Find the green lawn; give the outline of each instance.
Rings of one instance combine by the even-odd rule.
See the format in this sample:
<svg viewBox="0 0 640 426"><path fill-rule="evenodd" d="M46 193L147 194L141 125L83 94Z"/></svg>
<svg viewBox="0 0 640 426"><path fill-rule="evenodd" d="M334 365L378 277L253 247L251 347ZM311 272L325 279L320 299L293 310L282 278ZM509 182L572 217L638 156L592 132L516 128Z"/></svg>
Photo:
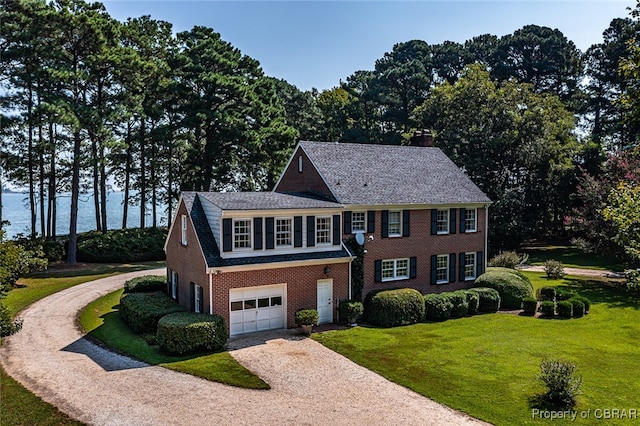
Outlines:
<svg viewBox="0 0 640 426"><path fill-rule="evenodd" d="M79 322L88 335L104 343L109 347L143 361L152 364L204 378L209 380L240 387L254 389L270 389L269 385L241 365L228 352L182 356L172 356L162 353L157 346L150 346L139 336L132 332L126 324L121 321L117 311L119 300L123 290L119 290L102 297L91 303L80 313Z"/></svg>
<svg viewBox="0 0 640 426"><path fill-rule="evenodd" d="M546 285L570 285L594 302L590 314L581 319L561 320L547 320L502 313L483 315L437 323L426 323L387 329L358 327L348 330L331 331L312 335L317 341L391 380L444 404L486 421L500 425L541 424L550 420L533 420L530 400L543 389L534 378L544 357L560 358L575 362L584 379L583 391L576 410L591 410L589 419L575 422L581 424L602 424L603 420L595 418L594 410L606 408L637 409L640 390L640 369L636 368L639 355L640 321L639 304L618 291L607 287L602 281L590 281L574 277L552 281L547 280L539 273L527 273L536 288ZM608 420L605 424L632 424L638 420L616 421ZM570 420L554 420L553 425L570 424Z"/></svg>
<svg viewBox="0 0 640 426"><path fill-rule="evenodd" d="M535 246L523 247L521 251L529 255L528 263L535 265L543 265L545 261L551 259L561 261L565 267L570 267L599 270L607 270L620 271L624 269L622 265L614 258L603 258L591 253L585 253L574 246L552 245L547 246Z"/></svg>

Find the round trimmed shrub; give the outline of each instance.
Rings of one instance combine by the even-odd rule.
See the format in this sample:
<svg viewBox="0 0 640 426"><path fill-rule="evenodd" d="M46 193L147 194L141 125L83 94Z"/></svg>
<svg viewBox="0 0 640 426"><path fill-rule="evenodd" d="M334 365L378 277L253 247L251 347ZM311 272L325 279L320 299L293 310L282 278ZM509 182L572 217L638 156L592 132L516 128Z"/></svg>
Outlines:
<svg viewBox="0 0 640 426"><path fill-rule="evenodd" d="M572 309L573 311L572 303L568 301L560 301L556 303L558 316L566 318L570 318L572 315Z"/></svg>
<svg viewBox="0 0 640 426"><path fill-rule="evenodd" d="M528 297L523 299L523 313L529 315L535 315L537 308L537 300L534 298L530 298Z"/></svg>
<svg viewBox="0 0 640 426"><path fill-rule="evenodd" d="M125 282L124 287L124 293L144 292L148 292L165 291L167 284L165 276L145 275L138 277L134 278Z"/></svg>
<svg viewBox="0 0 640 426"><path fill-rule="evenodd" d="M519 272L511 269L503 268L488 268L486 272L476 279L474 286L493 288L497 290L500 296L502 309L521 309L522 305L522 300L526 297L534 297L533 288L528 278Z"/></svg>
<svg viewBox="0 0 640 426"><path fill-rule="evenodd" d="M589 299L581 295L576 294L572 299L578 300L582 302L584 305L584 313L586 314L590 311L591 303Z"/></svg>
<svg viewBox="0 0 640 426"><path fill-rule="evenodd" d="M556 301L561 301L568 300L575 296L577 294L574 290L567 286L557 286L556 289Z"/></svg>
<svg viewBox="0 0 640 426"><path fill-rule="evenodd" d="M424 298L417 290L405 288L401 289L374 291L370 292L365 299L365 311L367 320L372 324L384 327L392 327L402 325L414 324L423 321L425 311Z"/></svg>
<svg viewBox="0 0 640 426"><path fill-rule="evenodd" d="M424 296L425 304L425 319L431 321L443 321L448 320L451 316L453 305L451 299L444 294L428 294Z"/></svg>
<svg viewBox="0 0 640 426"><path fill-rule="evenodd" d="M120 299L119 312L120 318L137 334L156 332L158 321L164 316L171 313L183 311L183 308L173 300L161 292L154 292L150 293L124 293Z"/></svg>
<svg viewBox="0 0 640 426"><path fill-rule="evenodd" d="M491 313L496 312L500 309L501 299L499 294L496 289L483 287L479 287L468 290L477 293L479 297L479 304L478 311L480 312Z"/></svg>
<svg viewBox="0 0 640 426"><path fill-rule="evenodd" d="M295 321L296 325L300 326L305 325L317 325L319 320L319 314L317 310L313 309L302 309L295 312Z"/></svg>
<svg viewBox="0 0 640 426"><path fill-rule="evenodd" d="M450 301L452 303L451 318L459 318L464 317L468 315L469 307L466 296L464 291L456 291L454 292L443 293Z"/></svg>
<svg viewBox="0 0 640 426"><path fill-rule="evenodd" d="M170 353L179 355L199 351L214 351L222 349L226 343L228 337L225 323L223 318L217 315L210 315L201 313L183 312L176 312L162 317L158 323L157 340L160 347L165 351Z"/></svg>
<svg viewBox="0 0 640 426"><path fill-rule="evenodd" d="M538 294L540 302L541 301L555 301L556 293L556 288L552 286L546 286L548 287L543 287L539 289Z"/></svg>
<svg viewBox="0 0 640 426"><path fill-rule="evenodd" d="M542 301L540 305L540 312L546 317L554 317L555 315L555 302L551 301Z"/></svg>
<svg viewBox="0 0 640 426"><path fill-rule="evenodd" d="M467 300L468 306L468 315L475 315L478 313L479 307L479 296L477 292L476 292L465 290L464 292Z"/></svg>
<svg viewBox="0 0 640 426"><path fill-rule="evenodd" d="M362 315L364 310L363 305L360 301L354 300L344 300L340 302L339 309L341 319L345 320L349 323L353 323L357 322Z"/></svg>
<svg viewBox="0 0 640 426"><path fill-rule="evenodd" d="M568 300L569 304L570 302L572 306L572 313L573 317L583 317L585 314L585 307L584 303L580 300L576 298L573 298Z"/></svg>

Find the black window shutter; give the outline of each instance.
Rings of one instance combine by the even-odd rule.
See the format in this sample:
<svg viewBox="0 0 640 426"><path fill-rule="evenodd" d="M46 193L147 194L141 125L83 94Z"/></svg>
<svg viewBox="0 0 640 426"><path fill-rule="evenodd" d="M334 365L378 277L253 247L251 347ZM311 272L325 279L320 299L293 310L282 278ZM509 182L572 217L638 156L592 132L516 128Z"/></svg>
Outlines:
<svg viewBox="0 0 640 426"><path fill-rule="evenodd" d="M483 251L478 251L476 254L476 277L481 276L484 271Z"/></svg>
<svg viewBox="0 0 640 426"><path fill-rule="evenodd" d="M389 212L388 210L384 210L382 211L381 230L381 237L383 238L387 238L388 236L388 216Z"/></svg>
<svg viewBox="0 0 640 426"><path fill-rule="evenodd" d="M223 252L228 252L232 251L233 245L233 240L232 229L233 225L232 223L232 219L226 217L223 221Z"/></svg>
<svg viewBox="0 0 640 426"><path fill-rule="evenodd" d="M431 235L436 235L437 233L437 209L432 209L431 212Z"/></svg>
<svg viewBox="0 0 640 426"><path fill-rule="evenodd" d="M367 232L370 233L374 233L375 231L375 211L368 211L367 214Z"/></svg>
<svg viewBox="0 0 640 426"><path fill-rule="evenodd" d="M294 219L294 247L302 247L302 216L295 216Z"/></svg>
<svg viewBox="0 0 640 426"><path fill-rule="evenodd" d="M451 209L449 210L450 216L450 228L449 233L451 234L455 234L457 229L456 222L456 209Z"/></svg>
<svg viewBox="0 0 640 426"><path fill-rule="evenodd" d="M459 256L459 281L465 281L465 253L460 253Z"/></svg>
<svg viewBox="0 0 640 426"><path fill-rule="evenodd" d="M262 226L263 222L262 218L254 218L253 222L254 232L254 250L262 250L263 246L262 241Z"/></svg>
<svg viewBox="0 0 640 426"><path fill-rule="evenodd" d="M344 214L344 234L350 234L352 233L352 229L351 225L352 221L352 212L350 211L345 211Z"/></svg>
<svg viewBox="0 0 640 426"><path fill-rule="evenodd" d="M199 311L200 313L204 313L204 304L203 289L201 286L197 286L197 290L199 293Z"/></svg>
<svg viewBox="0 0 640 426"><path fill-rule="evenodd" d="M179 295L180 291L179 284L179 276L176 272L176 302L179 302Z"/></svg>
<svg viewBox="0 0 640 426"><path fill-rule="evenodd" d="M403 210L402 215L403 213L403 237L409 237L410 235L410 210Z"/></svg>
<svg viewBox="0 0 640 426"><path fill-rule="evenodd" d="M466 208L461 208L460 211L460 219L459 217L460 223L460 233L465 233L466 231Z"/></svg>
<svg viewBox="0 0 640 426"><path fill-rule="evenodd" d="M381 282L382 280L382 260L376 260L375 263L375 282Z"/></svg>
<svg viewBox="0 0 640 426"><path fill-rule="evenodd" d="M190 306L192 311L195 311L195 284L192 282L190 282Z"/></svg>
<svg viewBox="0 0 640 426"><path fill-rule="evenodd" d="M265 219L265 235L266 239L265 243L266 249L274 249L274 218L272 217L268 217L266 218Z"/></svg>
<svg viewBox="0 0 640 426"><path fill-rule="evenodd" d="M437 255L432 255L431 258L431 263L430 267L431 273L431 284L433 285L437 284Z"/></svg>
<svg viewBox="0 0 640 426"><path fill-rule="evenodd" d="M410 260L410 269L409 278L416 278L417 274L417 258L415 257L411 257Z"/></svg>
<svg viewBox="0 0 640 426"><path fill-rule="evenodd" d="M456 255L457 254L453 253L449 255L449 282L452 283L456 281Z"/></svg>
<svg viewBox="0 0 640 426"><path fill-rule="evenodd" d="M307 247L311 247L315 246L315 216L307 216Z"/></svg>
<svg viewBox="0 0 640 426"><path fill-rule="evenodd" d="M333 215L332 221L333 233L333 245L339 245L341 242L341 234L340 232L341 228L340 219L341 215Z"/></svg>

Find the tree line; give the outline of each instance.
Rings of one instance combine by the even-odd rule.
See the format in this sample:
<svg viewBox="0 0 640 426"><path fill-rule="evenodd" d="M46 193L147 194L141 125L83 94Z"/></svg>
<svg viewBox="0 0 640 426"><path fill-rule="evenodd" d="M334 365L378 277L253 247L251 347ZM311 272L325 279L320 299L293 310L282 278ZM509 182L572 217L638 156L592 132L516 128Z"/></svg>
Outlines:
<svg viewBox="0 0 640 426"><path fill-rule="evenodd" d="M436 143L492 198L490 238L493 247L512 247L532 236L565 234L568 229L587 242L592 236L569 220L591 208L601 222L613 226L602 205L590 205L581 191L586 181L612 181L610 163L631 157L638 144L640 100L637 94L639 57L636 40L640 24L636 13L613 20L603 34L603 41L582 52L558 30L531 24L503 37L485 34L462 43L448 42L432 45L418 39L397 44L368 70L359 70L330 90L303 91L283 80L266 76L257 61L241 53L211 28L199 27L173 35L171 24L145 16L120 22L112 18L100 3L89 4L79 0L0 0L0 104L1 112L0 178L28 187L32 235L55 239L55 199L62 192L71 192L70 261L74 261L78 195L86 191L94 194L96 229L106 231L106 199L111 179L125 192L123 229L130 206L141 209L139 226L156 226L161 217L171 219L178 194L184 190L262 190L272 188L297 139L368 143L404 144L416 129L431 129ZM606 205L613 190L626 194L616 181L599 200ZM152 223L144 222L149 209Z"/></svg>

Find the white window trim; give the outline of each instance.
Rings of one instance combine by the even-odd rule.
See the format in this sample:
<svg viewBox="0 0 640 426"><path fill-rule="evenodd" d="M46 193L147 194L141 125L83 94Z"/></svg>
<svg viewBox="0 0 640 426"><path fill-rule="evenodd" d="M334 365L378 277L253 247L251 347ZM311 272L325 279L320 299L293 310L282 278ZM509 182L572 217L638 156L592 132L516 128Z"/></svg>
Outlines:
<svg viewBox="0 0 640 426"><path fill-rule="evenodd" d="M464 264L465 275L464 280L467 281L471 281L476 279L477 263L477 254L474 252L466 252L465 255L465 266ZM473 276L469 276L468 278L466 275L466 267L467 269L466 256L469 255L473 255L474 262L473 263Z"/></svg>
<svg viewBox="0 0 640 426"><path fill-rule="evenodd" d="M437 230L437 234L440 235L445 235L450 233L450 209L439 209L437 210L438 214L436 216L436 229L437 229L440 222L437 217L440 212L442 211L446 212L446 230Z"/></svg>
<svg viewBox="0 0 640 426"><path fill-rule="evenodd" d="M352 212L352 218L351 222L352 224L351 226L352 234L361 233L366 233L367 231L367 212L355 211L357 212ZM355 229L353 225L354 224L353 215L357 213L358 214L362 214L364 218L363 223L363 228L361 229Z"/></svg>
<svg viewBox="0 0 640 426"><path fill-rule="evenodd" d="M393 210L388 212L387 231L388 237L393 238L398 237L402 237L403 223L403 216L402 211ZM390 229L391 221L390 222L390 217L392 213L397 213L399 218L399 220L398 224L399 224L397 233L392 233Z"/></svg>
<svg viewBox="0 0 640 426"><path fill-rule="evenodd" d="M187 244L187 216L185 215L181 215L181 244L186 246Z"/></svg>
<svg viewBox="0 0 640 426"><path fill-rule="evenodd" d="M448 284L449 282L449 255L445 254L443 255L437 255L436 260L436 276L437 278L439 268L438 267L438 259L443 258L443 256L446 260L446 265L444 269L445 269L446 273L446 277L447 278L438 280L437 279L436 284L442 285L440 284Z"/></svg>
<svg viewBox="0 0 640 426"><path fill-rule="evenodd" d="M274 244L275 248L289 248L293 247L294 239L294 222L293 217L275 217L274 220ZM290 223L290 227L289 236L290 244L286 245L278 245L278 220L288 220Z"/></svg>
<svg viewBox="0 0 640 426"><path fill-rule="evenodd" d="M202 287L198 285L194 285L194 312L197 313L201 313L200 310L200 304L201 298L203 294L202 291Z"/></svg>
<svg viewBox="0 0 640 426"><path fill-rule="evenodd" d="M330 216L316 216L315 221L316 221L315 226L315 245L318 246L328 246L332 245L332 238L333 226L332 217ZM329 221L329 226L328 230L329 234L329 241L327 242L318 242L319 232L318 221L321 219L328 219Z"/></svg>
<svg viewBox="0 0 640 426"><path fill-rule="evenodd" d="M251 251L254 245L253 236L253 220L250 218L236 218L238 219L233 219L232 224L232 237L233 251L236 252ZM249 223L249 247L236 247L236 238L235 240L236 232L236 226L235 228L236 223L241 221Z"/></svg>
<svg viewBox="0 0 640 426"><path fill-rule="evenodd" d="M465 220L465 233L472 233L477 232L477 220L478 222L477 208L472 208L474 209L467 209L465 213L465 218L462 219ZM473 229L467 228L466 221L466 215L471 211L475 212L474 213L474 223L475 227Z"/></svg>
<svg viewBox="0 0 640 426"><path fill-rule="evenodd" d="M385 262L393 262L393 277L385 277L387 278L381 276L381 282L385 282L409 279L410 269L410 258L399 258L397 259L383 259L381 265ZM398 261L406 261L406 275L401 276L397 275L398 265ZM380 274L383 275L382 269Z"/></svg>

